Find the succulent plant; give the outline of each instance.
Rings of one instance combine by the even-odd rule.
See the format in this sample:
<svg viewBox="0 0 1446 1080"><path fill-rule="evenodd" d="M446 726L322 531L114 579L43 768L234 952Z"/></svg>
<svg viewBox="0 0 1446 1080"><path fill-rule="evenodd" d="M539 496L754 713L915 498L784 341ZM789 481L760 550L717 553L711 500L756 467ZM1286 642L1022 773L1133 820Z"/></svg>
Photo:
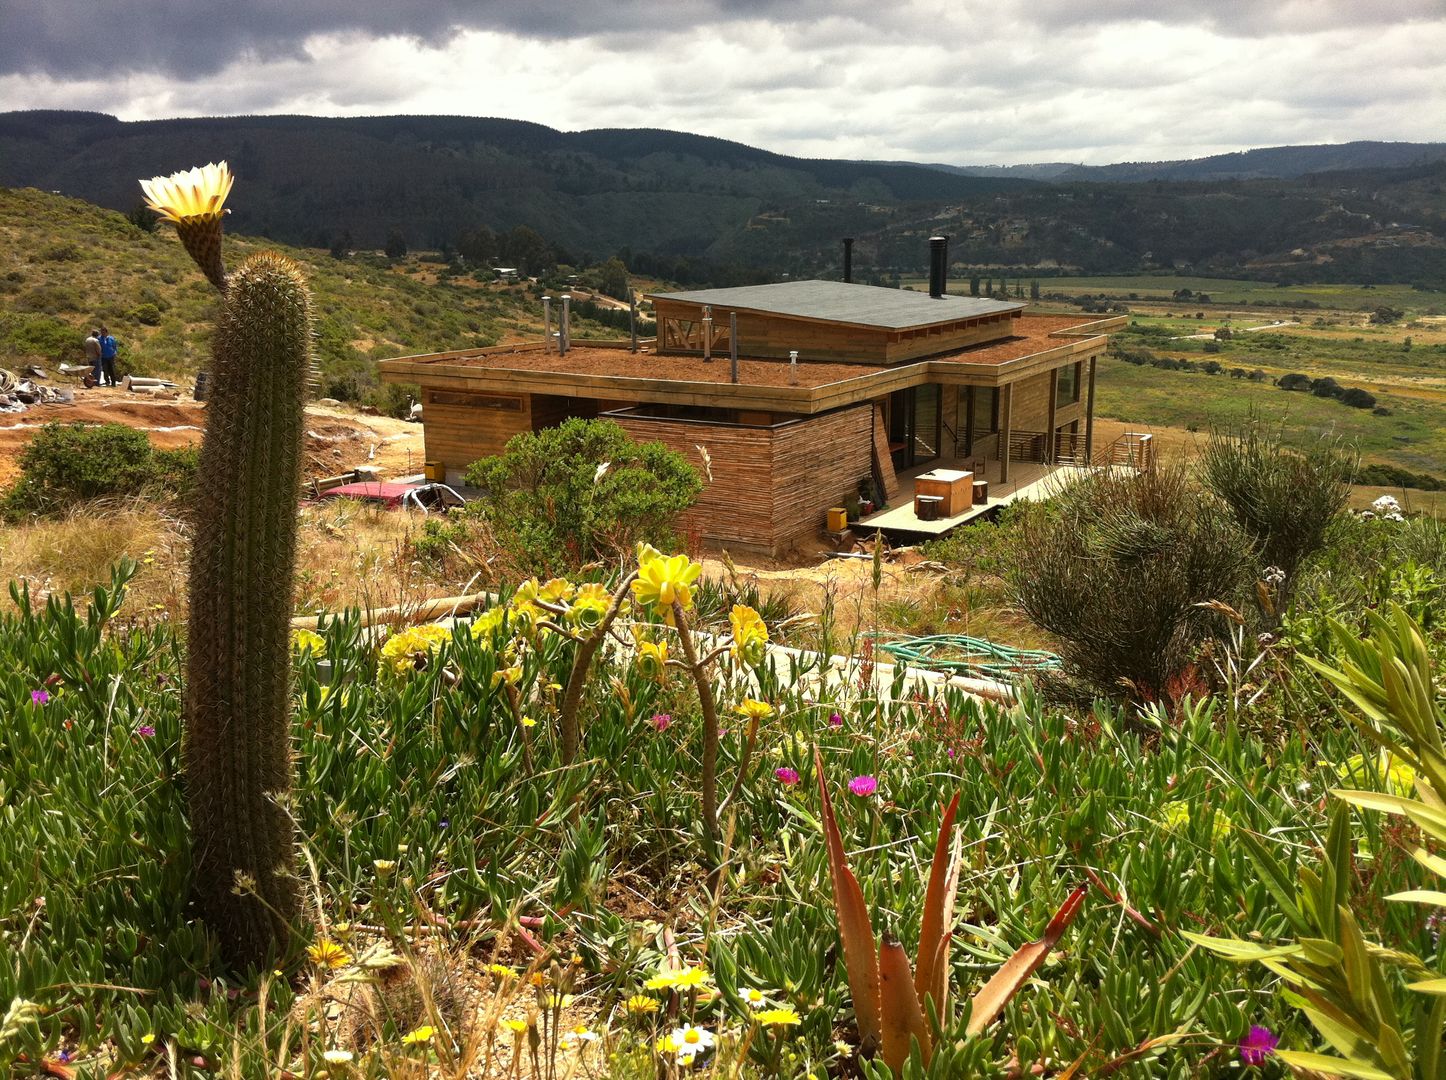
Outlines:
<svg viewBox="0 0 1446 1080"><path fill-rule="evenodd" d="M188 249L224 296L213 348L213 381L197 477L190 575L183 767L193 846L194 882L208 922L237 966L264 963L283 949L299 914L294 829L288 803L292 782L289 687L291 652L289 634L301 466L305 386L311 361L312 315L309 290L297 265L278 253L258 252L227 276L220 258L221 204L232 182L224 164L146 184L153 207L177 224Z"/></svg>

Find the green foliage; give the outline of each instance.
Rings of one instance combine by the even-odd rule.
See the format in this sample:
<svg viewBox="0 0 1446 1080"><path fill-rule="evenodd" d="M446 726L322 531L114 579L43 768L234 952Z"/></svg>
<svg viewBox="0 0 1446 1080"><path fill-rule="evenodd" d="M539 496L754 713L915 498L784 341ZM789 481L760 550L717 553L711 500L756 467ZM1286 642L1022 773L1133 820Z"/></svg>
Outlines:
<svg viewBox="0 0 1446 1080"><path fill-rule="evenodd" d="M303 436L305 385L311 365L312 300L298 267L283 255L260 253L229 274L221 319L215 337L206 434L200 456L190 570L184 761L197 889L206 913L236 966L261 965L284 952L300 911L293 823L286 805L292 774L289 722L290 645L289 638Z"/></svg>
<svg viewBox="0 0 1446 1080"><path fill-rule="evenodd" d="M476 462L466 471L466 482L485 491L482 508L499 541L524 571L548 574L628 551L640 540L662 547L670 546L676 516L690 505L702 486L701 478L681 455L656 442L635 444L620 426L610 421L573 418L556 427L512 437L502 455Z"/></svg>
<svg viewBox="0 0 1446 1080"><path fill-rule="evenodd" d="M1022 519L1008 580L1019 605L1033 621L1056 637L1067 675L1101 697L1125 695L1138 701L1173 700L1190 689L1188 670L1199 646L1218 631L1220 617L1202 604L1235 601L1250 562L1250 541L1218 503L1200 490L1179 469L1162 468L1126 476L1103 470L1075 482L1056 497L1054 512Z"/></svg>
<svg viewBox="0 0 1446 1080"><path fill-rule="evenodd" d="M97 498L143 496L150 498L176 499L189 493L194 481L196 458L194 450L153 451L145 432L115 422L100 425L64 424L53 421L45 424L19 454L20 478L4 497L3 508L6 517L14 518L28 514L53 514L63 512L78 504Z"/></svg>
<svg viewBox="0 0 1446 1080"><path fill-rule="evenodd" d="M1205 485L1220 499L1256 546L1261 571L1274 567L1285 574L1283 593L1288 595L1303 562L1322 547L1326 531L1345 507L1358 462L1358 456L1336 442L1323 439L1301 452L1285 446L1280 432L1253 418L1240 428L1218 428L1213 431L1200 457L1200 474Z"/></svg>

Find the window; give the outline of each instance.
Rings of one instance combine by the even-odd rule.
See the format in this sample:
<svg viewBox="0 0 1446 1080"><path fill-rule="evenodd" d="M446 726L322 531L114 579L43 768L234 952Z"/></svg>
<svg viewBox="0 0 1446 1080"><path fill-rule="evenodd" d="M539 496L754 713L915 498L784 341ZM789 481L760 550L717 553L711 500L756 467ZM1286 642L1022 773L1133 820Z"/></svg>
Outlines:
<svg viewBox="0 0 1446 1080"><path fill-rule="evenodd" d="M972 417L972 429L976 436L992 433L998 430L998 411L999 391L997 387L973 387L971 394L973 408Z"/></svg>
<svg viewBox="0 0 1446 1080"><path fill-rule="evenodd" d="M1080 387L1082 363L1076 363L1058 369L1056 388L1056 407L1060 407L1078 402L1080 398Z"/></svg>

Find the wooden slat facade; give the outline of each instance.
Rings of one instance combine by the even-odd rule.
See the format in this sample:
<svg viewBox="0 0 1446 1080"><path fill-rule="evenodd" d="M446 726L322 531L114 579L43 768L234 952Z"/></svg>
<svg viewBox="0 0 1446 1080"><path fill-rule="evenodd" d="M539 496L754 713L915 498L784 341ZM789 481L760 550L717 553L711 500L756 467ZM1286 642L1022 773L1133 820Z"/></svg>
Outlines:
<svg viewBox="0 0 1446 1080"><path fill-rule="evenodd" d="M779 555L822 530L827 509L857 496L859 482L871 474L870 446L873 408L864 405L767 429L628 416L613 417L636 442L658 441L682 454L702 473L704 467L699 445L708 451L711 475L695 505L680 520L680 531L694 532L707 543Z"/></svg>

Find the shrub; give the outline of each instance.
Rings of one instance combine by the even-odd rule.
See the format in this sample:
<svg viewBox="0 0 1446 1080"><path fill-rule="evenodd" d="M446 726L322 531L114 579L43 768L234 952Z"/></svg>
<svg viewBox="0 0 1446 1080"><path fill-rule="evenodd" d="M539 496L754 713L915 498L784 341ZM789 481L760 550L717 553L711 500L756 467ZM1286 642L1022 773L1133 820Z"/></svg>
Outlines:
<svg viewBox="0 0 1446 1080"><path fill-rule="evenodd" d="M156 495L175 496L189 490L194 480L196 456L194 450L154 451L145 433L117 423L93 425L49 423L42 428L20 454L21 478L3 500L6 516L15 517L28 513L55 514L77 503L110 496Z"/></svg>
<svg viewBox="0 0 1446 1080"><path fill-rule="evenodd" d="M1340 398L1345 390L1333 377L1326 376L1313 381L1310 388L1312 395L1319 397Z"/></svg>
<svg viewBox="0 0 1446 1080"><path fill-rule="evenodd" d="M1376 404L1376 398L1369 392L1361 388L1354 387L1343 390L1338 399L1344 404L1355 408L1366 409L1373 409Z"/></svg>
<svg viewBox="0 0 1446 1080"><path fill-rule="evenodd" d="M1299 373L1290 373L1279 378L1275 383L1279 388L1289 391L1310 391L1313 386L1313 380L1307 375Z"/></svg>
<svg viewBox="0 0 1446 1080"><path fill-rule="evenodd" d="M1057 497L1055 512L1023 518L1009 582L1018 604L1034 622L1055 636L1068 680L1096 695L1146 701L1177 696L1199 645L1213 635L1218 616L1201 605L1212 600L1232 600L1244 582L1250 559L1250 542L1223 506L1193 485L1181 469L1165 468L1137 474L1098 473L1074 483Z"/></svg>
<svg viewBox="0 0 1446 1080"><path fill-rule="evenodd" d="M142 324L152 326L159 325L161 318L161 311L155 303L143 303L128 311L126 317L131 320Z"/></svg>
<svg viewBox="0 0 1446 1080"><path fill-rule="evenodd" d="M639 540L661 547L672 546L674 518L691 504L701 488L701 479L682 455L656 442L635 444L621 427L610 421L573 418L554 428L519 434L509 441L502 455L474 463L465 474L466 483L484 489L483 511L520 567L541 573L576 565L631 548Z"/></svg>
<svg viewBox="0 0 1446 1080"><path fill-rule="evenodd" d="M1284 572L1287 590L1302 563L1322 546L1327 528L1344 507L1358 462L1355 454L1335 442L1320 440L1303 452L1283 446L1279 432L1265 429L1252 417L1239 429L1213 430L1201 459L1201 476L1207 487L1228 507L1235 520L1256 545L1262 568L1274 567Z"/></svg>

